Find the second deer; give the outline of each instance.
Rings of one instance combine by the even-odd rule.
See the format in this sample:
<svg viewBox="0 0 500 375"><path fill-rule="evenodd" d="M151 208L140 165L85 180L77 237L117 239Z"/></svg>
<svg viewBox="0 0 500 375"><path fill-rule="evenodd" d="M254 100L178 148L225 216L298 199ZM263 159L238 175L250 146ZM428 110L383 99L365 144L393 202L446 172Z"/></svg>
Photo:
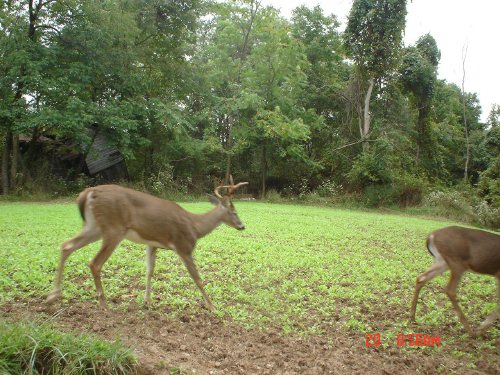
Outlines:
<svg viewBox="0 0 500 375"><path fill-rule="evenodd" d="M417 277L415 291L410 312L410 320L415 322L415 314L420 290L427 282L450 268L451 276L445 290L460 321L471 335L481 334L496 321L500 307L498 307L490 314L480 326L477 332L472 329L458 303L456 295L457 286L464 272L468 271L495 276L497 283L497 299L500 299L500 235L480 230L453 226L438 230L430 234L427 240L427 247L429 251L435 258L434 264L428 270Z"/></svg>
<svg viewBox="0 0 500 375"><path fill-rule="evenodd" d="M126 239L138 243L146 244L147 258L147 271L145 303L150 305L151 279L154 271L157 248L173 249L180 257L203 296L207 308L213 311L213 306L206 292L193 260L192 255L197 240L209 233L222 223L240 230L245 228L238 216L232 201L234 191L249 182L242 182L235 185L231 176L230 185L217 187L209 200L217 207L204 214L195 214L188 212L175 203L155 197L151 195L116 185L104 185L88 188L81 192L77 200L80 212L84 222L84 227L78 235L62 244L61 255L53 291L48 295L47 302L51 303L60 298L62 277L66 260L75 251L102 238L102 244L99 251L89 264L93 275L100 305L106 308L106 301L101 282L101 268L122 240ZM228 195L222 196L220 191L228 188Z"/></svg>

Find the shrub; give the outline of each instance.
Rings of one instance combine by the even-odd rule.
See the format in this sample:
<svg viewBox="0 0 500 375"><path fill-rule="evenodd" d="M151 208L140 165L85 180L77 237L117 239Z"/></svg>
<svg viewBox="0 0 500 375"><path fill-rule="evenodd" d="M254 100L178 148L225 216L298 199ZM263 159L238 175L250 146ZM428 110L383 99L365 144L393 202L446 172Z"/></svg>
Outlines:
<svg viewBox="0 0 500 375"><path fill-rule="evenodd" d="M340 184L336 184L333 180L327 179L326 179L317 187L316 192L320 197L333 197L341 195L343 192L343 186Z"/></svg>
<svg viewBox="0 0 500 375"><path fill-rule="evenodd" d="M184 179L174 179L173 168L171 165L165 165L163 169L156 174L151 175L147 180L146 183L147 190L153 194L167 199L176 200L187 198L189 187L192 183L192 179L189 176Z"/></svg>
<svg viewBox="0 0 500 375"><path fill-rule="evenodd" d="M491 164L488 169L481 173L480 178L478 185L478 195L482 197L491 205L496 208L500 208L500 157L497 157Z"/></svg>
<svg viewBox="0 0 500 375"><path fill-rule="evenodd" d="M356 188L364 188L371 185L386 185L391 184L393 180L392 167L392 149L391 145L384 140L382 140L373 147L359 155L354 162L351 170L347 175L349 181L352 186Z"/></svg>
<svg viewBox="0 0 500 375"><path fill-rule="evenodd" d="M426 182L419 178L411 175L406 174L396 179L395 197L398 203L401 207L416 206L422 203L423 198L426 187Z"/></svg>
<svg viewBox="0 0 500 375"><path fill-rule="evenodd" d="M162 195L167 194L172 191L177 189L176 188L173 176L173 167L169 165L165 165L165 169L161 170L156 174L150 176L147 180L147 185L149 190L153 193L157 195Z"/></svg>
<svg viewBox="0 0 500 375"><path fill-rule="evenodd" d="M433 191L427 195L424 201L425 205L434 209L439 215L450 218L459 218L466 221L470 221L473 216L472 208L466 198L457 191Z"/></svg>
<svg viewBox="0 0 500 375"><path fill-rule="evenodd" d="M310 193L310 189L308 184L309 180L306 178L302 178L299 182L293 183L283 189L283 193L285 196L289 196L291 197L295 196L299 198L300 199L304 199Z"/></svg>
<svg viewBox="0 0 500 375"><path fill-rule="evenodd" d="M491 228L497 230L495 231L500 231L500 208L491 207L485 200L481 201L473 207L473 211L475 215L477 223L482 226Z"/></svg>
<svg viewBox="0 0 500 375"><path fill-rule="evenodd" d="M470 186L464 184L461 191L456 190L444 191L434 191L428 194L424 200L424 205L432 210L434 214L451 219L481 226L497 230L500 230L500 209L491 205L485 200L479 200Z"/></svg>
<svg viewBox="0 0 500 375"><path fill-rule="evenodd" d="M265 198L267 201L276 203L284 201L283 200L283 199L278 191L274 189L271 189L266 191Z"/></svg>
<svg viewBox="0 0 500 375"><path fill-rule="evenodd" d="M364 199L365 205L369 207L373 207L388 206L394 204L394 197L395 191L393 185L371 185L366 187L364 191Z"/></svg>

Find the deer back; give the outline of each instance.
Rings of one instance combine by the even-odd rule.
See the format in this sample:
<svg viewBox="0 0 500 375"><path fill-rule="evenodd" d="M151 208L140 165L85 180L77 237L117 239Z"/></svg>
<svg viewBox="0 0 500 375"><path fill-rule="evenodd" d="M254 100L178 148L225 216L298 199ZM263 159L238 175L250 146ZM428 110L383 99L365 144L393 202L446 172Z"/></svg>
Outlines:
<svg viewBox="0 0 500 375"><path fill-rule="evenodd" d="M163 247L175 248L180 242L194 245L195 239L189 217L184 209L175 203L155 197L151 195L116 185L102 185L95 187L89 188L82 192L79 200L83 200L84 204L88 205L98 227L101 233L116 233L126 237L135 242L145 242L138 239L154 243Z"/></svg>
<svg viewBox="0 0 500 375"><path fill-rule="evenodd" d="M475 272L480 273L494 275L500 271L500 235L493 233L480 230L454 226L441 229L432 233L429 238L442 256L449 262L461 263L467 268Z"/></svg>

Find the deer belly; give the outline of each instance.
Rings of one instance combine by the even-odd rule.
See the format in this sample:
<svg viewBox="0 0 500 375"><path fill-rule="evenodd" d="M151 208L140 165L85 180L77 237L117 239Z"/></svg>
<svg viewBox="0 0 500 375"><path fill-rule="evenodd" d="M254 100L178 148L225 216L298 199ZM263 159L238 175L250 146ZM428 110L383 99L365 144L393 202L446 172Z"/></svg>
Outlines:
<svg viewBox="0 0 500 375"><path fill-rule="evenodd" d="M162 244L156 241L150 240L145 239L139 235L140 234L135 231L130 229L126 232L125 238L130 241L137 243L145 244L152 247L163 248L168 248L168 246L164 244Z"/></svg>

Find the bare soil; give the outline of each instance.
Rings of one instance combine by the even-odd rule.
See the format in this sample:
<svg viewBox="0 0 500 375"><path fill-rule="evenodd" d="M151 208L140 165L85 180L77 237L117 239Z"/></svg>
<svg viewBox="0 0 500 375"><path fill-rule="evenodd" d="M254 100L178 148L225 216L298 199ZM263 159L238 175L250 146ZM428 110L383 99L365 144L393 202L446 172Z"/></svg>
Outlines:
<svg viewBox="0 0 500 375"><path fill-rule="evenodd" d="M499 345L486 351L482 349L472 369L466 357L458 358L450 352L459 349L473 354L479 347L475 339L468 338L462 343L450 343L435 348L399 348L395 342L385 347L366 347L364 334L337 328L338 324L324 323L324 335L299 337L283 333L278 327L268 327L264 330L247 329L227 319L222 320L201 308L195 313L187 313L173 319L160 310L148 310L140 306L129 306L127 312L122 308L113 307L106 311L101 310L96 303L78 302L48 306L41 299L20 301L0 306L0 319L16 320L25 319L38 322L49 320L64 331L92 333L107 340L119 339L134 350L140 361L140 374L367 374L404 374L415 373L434 374L440 371L462 374L500 374ZM460 329L455 326L443 330L442 341L446 341L445 336L447 329Z"/></svg>

